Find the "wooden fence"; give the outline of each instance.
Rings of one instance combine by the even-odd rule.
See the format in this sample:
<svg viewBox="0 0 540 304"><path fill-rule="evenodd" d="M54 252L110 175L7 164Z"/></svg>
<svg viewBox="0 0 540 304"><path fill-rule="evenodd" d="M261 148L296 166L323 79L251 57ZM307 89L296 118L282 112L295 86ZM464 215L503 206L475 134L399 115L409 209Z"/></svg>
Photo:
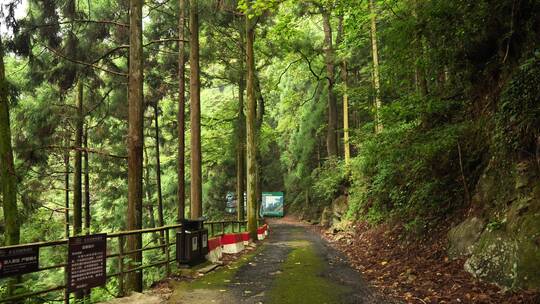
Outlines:
<svg viewBox="0 0 540 304"><path fill-rule="evenodd" d="M107 280L117 276L118 292L115 296L120 297L125 295L125 288L124 283L125 275L132 272L141 271L148 268L165 266L166 272L166 276L170 276L171 272L171 263L176 262L175 245L175 233L172 234L173 239L171 242L171 230L175 231L179 230L183 225L178 224L160 227L111 233L106 235L108 240L117 240L117 250L113 253L114 242L107 241L107 261L112 260L117 263L117 271L113 273L107 273ZM44 266L39 268L38 272L47 271L64 268L64 284L50 287L34 291L17 294L12 294L5 298L0 299L0 303L12 302L31 298L50 293L64 290L64 303L69 303L70 295L66 290L67 270L67 253L63 262L51 265ZM207 229L210 237L224 234L227 232L238 232L245 231L247 221L210 221L204 223L205 228ZM142 265L136 268L127 269L124 259L128 256L134 253L147 251L161 249L165 256L164 260L147 262L142 261ZM140 249L132 251L125 251L123 244L125 244L126 237L130 235L141 235L150 233L155 234L159 234L159 241L158 245L150 246L144 246ZM67 248L68 239L54 241L33 243L2 247L0 249L15 249L31 245L42 248L62 246ZM171 254L171 246L174 250Z"/></svg>

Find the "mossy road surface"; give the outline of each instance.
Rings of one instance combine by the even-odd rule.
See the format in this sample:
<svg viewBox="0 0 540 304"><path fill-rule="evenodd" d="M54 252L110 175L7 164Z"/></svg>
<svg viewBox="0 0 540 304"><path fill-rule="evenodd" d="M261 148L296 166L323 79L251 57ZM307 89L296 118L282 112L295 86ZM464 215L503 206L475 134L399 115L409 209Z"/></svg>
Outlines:
<svg viewBox="0 0 540 304"><path fill-rule="evenodd" d="M270 236L257 250L243 257L236 262L191 282L181 282L175 283L173 295L169 298L169 303L267 303L271 304L284 303L298 304L305 303L367 303L387 303L378 298L363 280L360 274L348 266L342 255L331 248L316 234L303 225L270 221Z"/></svg>

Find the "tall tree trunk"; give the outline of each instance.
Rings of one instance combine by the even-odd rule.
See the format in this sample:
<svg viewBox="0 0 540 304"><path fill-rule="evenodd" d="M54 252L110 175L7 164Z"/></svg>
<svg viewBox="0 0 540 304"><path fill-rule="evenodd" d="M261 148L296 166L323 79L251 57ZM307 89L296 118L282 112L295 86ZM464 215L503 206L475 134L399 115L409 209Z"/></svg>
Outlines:
<svg viewBox="0 0 540 304"><path fill-rule="evenodd" d="M0 196L2 197L5 231L5 245L15 245L20 243L20 222L17 204L17 178L14 165L13 149L11 141L11 132L7 81L5 76L4 57L3 45L0 36ZM13 295L18 285L22 280L21 275L9 280L7 286L8 295Z"/></svg>
<svg viewBox="0 0 540 304"><path fill-rule="evenodd" d="M245 72L245 41L244 37L246 32L244 19L240 19L241 21L239 25L239 35L240 39L238 47L240 51L239 66L239 81L238 86L239 92L238 116L237 127L237 137L236 166L236 187L237 209L237 218L239 222L245 220L245 211L244 206L246 186L246 119L244 111Z"/></svg>
<svg viewBox="0 0 540 304"><path fill-rule="evenodd" d="M84 226L86 234L90 234L91 221L90 198L89 170L89 165L88 150L87 152L88 146L88 126L86 126L84 134L84 150L83 154L84 160L84 203L85 217Z"/></svg>
<svg viewBox="0 0 540 304"><path fill-rule="evenodd" d="M347 66L347 62L344 60L342 63L341 76L344 88L343 97L343 119L344 139L343 137L344 145L344 155L345 163L347 166L350 162L350 157L351 157L350 153L349 132L349 126L348 91L348 81Z"/></svg>
<svg viewBox="0 0 540 304"><path fill-rule="evenodd" d="M73 221L74 235L80 235L82 231L82 142L84 122L83 111L83 89L82 80L79 79L76 86L77 93L76 102L77 111L76 118L75 152L74 167L73 199Z"/></svg>
<svg viewBox="0 0 540 304"><path fill-rule="evenodd" d="M202 185L201 156L201 136L200 113L200 78L199 55L199 31L198 8L198 0L191 0L189 19L190 27L190 93L191 109L190 113L191 127L191 218L195 219L202 216Z"/></svg>
<svg viewBox="0 0 540 304"><path fill-rule="evenodd" d="M371 17L371 36L372 48L373 70L372 74L373 76L373 82L375 93L375 132L379 133L383 130L383 126L380 115L381 105L382 107L380 88L379 62L378 52L377 37L376 17L377 15L375 3L375 0L369 0L369 4Z"/></svg>
<svg viewBox="0 0 540 304"><path fill-rule="evenodd" d="M265 110L265 106L259 79L259 78L255 70L254 75L254 80L255 92L257 99L256 118L255 143L255 147L260 147L260 140L261 132ZM262 200L261 171L261 156L260 149L256 148L256 159L257 163L256 172L256 185L255 189L256 195L256 209L257 219L259 216L260 204Z"/></svg>
<svg viewBox="0 0 540 304"><path fill-rule="evenodd" d="M130 0L130 34L129 67L128 96L129 101L128 118L128 193L127 230L136 230L142 228L142 180L143 144L144 140L143 135L143 63L142 40L142 12L143 0ZM142 275L142 271L136 271L128 274L126 285L128 291L132 291L141 292L143 288ZM127 251L133 251L141 249L142 245L142 238L140 234L138 235L131 235L127 237ZM142 253L138 252L129 255L130 261L128 264L128 269L134 269L141 265L142 261Z"/></svg>
<svg viewBox="0 0 540 304"><path fill-rule="evenodd" d="M17 204L17 177L15 172L14 163L13 150L11 140L11 135L7 81L5 77L4 58L3 44L0 37L0 188L0 193L3 199L3 208L5 228L5 245L15 245L19 243L20 239L20 226L18 209Z"/></svg>
<svg viewBox="0 0 540 304"><path fill-rule="evenodd" d="M245 138L246 134L245 130L246 126L246 119L244 113L244 92L245 82L244 77L240 77L239 87L238 123L238 130L236 158L236 186L237 208L237 217L238 221L244 221L244 203L245 181ZM241 73L243 73L244 67L243 63L241 65ZM244 61L243 57L240 62Z"/></svg>
<svg viewBox="0 0 540 304"><path fill-rule="evenodd" d="M155 130L156 152L156 181L157 185L158 203L158 223L160 227L164 227L163 204L162 190L161 175L160 150L160 146L159 117L159 113L158 104L157 100L154 109Z"/></svg>
<svg viewBox="0 0 540 304"><path fill-rule="evenodd" d="M148 211L149 221L149 228L155 228L156 226L154 208L152 200L152 195L150 185L151 185L150 176L150 168L148 162L149 157L148 156L148 152L146 146L143 147L144 153L144 187L145 191L144 191L146 198L146 207ZM157 245L161 245L161 239L159 238L157 233L153 233L152 238L153 242Z"/></svg>
<svg viewBox="0 0 540 304"><path fill-rule="evenodd" d="M347 61L344 57L341 62L341 78L343 86L343 93L342 97L343 111L343 151L345 163L347 166L350 162L350 153L349 130L349 111L348 80ZM344 35L343 19L343 14L339 14L338 32L336 40L336 45L341 45Z"/></svg>
<svg viewBox="0 0 540 304"><path fill-rule="evenodd" d="M180 223L185 217L185 45L184 41L185 25L185 0L179 0L179 22L178 26L179 38L179 50L178 65L179 91L178 112L177 116L178 130L178 141L177 172L178 189L177 194L178 211L177 222Z"/></svg>
<svg viewBox="0 0 540 304"><path fill-rule="evenodd" d="M341 62L341 74L340 74L343 86L342 104L343 106L343 151L344 159L347 166L350 162L350 154L349 131L349 112L348 105L349 101L348 90L348 78L347 63L347 59L343 58ZM342 42L344 37L343 14L340 14L338 20L338 31L336 41L336 45L339 46Z"/></svg>
<svg viewBox="0 0 540 304"><path fill-rule="evenodd" d="M326 75L328 84L328 116L327 139L326 137L327 145L327 152L329 157L334 157L338 155L337 124L338 126L338 114L336 98L334 91L334 83L335 67L334 60L335 56L332 41L332 31L330 19L330 13L322 8L323 23L325 42L324 52L325 52Z"/></svg>
<svg viewBox="0 0 540 304"><path fill-rule="evenodd" d="M156 146L155 150L156 156L156 181L158 200L158 224L161 228L164 226L163 203L162 189L161 176L160 149L160 145L159 118L159 114L158 101L157 99L154 108L155 135L155 142ZM164 231L160 231L160 245L164 245L165 241ZM162 251L165 252L165 248L162 248Z"/></svg>
<svg viewBox="0 0 540 304"><path fill-rule="evenodd" d="M64 155L64 162L65 170L64 177L65 199L65 236L67 239L70 235L70 150L65 148ZM70 137L69 132L66 127L66 137L65 142L66 140L65 146L68 147L70 146Z"/></svg>
<svg viewBox="0 0 540 304"><path fill-rule="evenodd" d="M256 144L256 130L255 126L256 112L256 100L254 84L255 78L254 43L255 36L254 31L255 24L252 19L246 13L246 52L247 74L247 117L246 121L247 141L247 205L248 227L248 232L253 240L257 240L257 216L256 207L257 203L256 182L256 174L257 166L256 153L257 149ZM247 0L248 8L250 10L250 1Z"/></svg>

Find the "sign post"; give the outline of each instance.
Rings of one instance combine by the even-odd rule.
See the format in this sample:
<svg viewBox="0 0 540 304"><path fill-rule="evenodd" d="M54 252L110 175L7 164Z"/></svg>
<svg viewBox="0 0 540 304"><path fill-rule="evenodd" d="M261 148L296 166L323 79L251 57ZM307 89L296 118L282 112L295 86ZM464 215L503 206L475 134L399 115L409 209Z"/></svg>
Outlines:
<svg viewBox="0 0 540 304"><path fill-rule="evenodd" d="M68 275L67 288L68 292L75 292L88 289L94 287L101 286L106 284L106 246L107 234L95 234L82 236L70 237L68 243Z"/></svg>
<svg viewBox="0 0 540 304"><path fill-rule="evenodd" d="M27 246L11 249L0 249L0 278L25 274L28 273L35 272L39 270L39 247L34 245Z"/></svg>

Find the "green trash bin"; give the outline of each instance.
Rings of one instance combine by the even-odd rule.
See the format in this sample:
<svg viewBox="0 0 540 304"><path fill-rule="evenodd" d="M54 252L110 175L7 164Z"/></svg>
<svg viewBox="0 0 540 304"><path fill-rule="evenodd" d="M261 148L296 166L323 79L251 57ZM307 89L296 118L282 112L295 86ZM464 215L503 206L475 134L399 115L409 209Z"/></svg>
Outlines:
<svg viewBox="0 0 540 304"><path fill-rule="evenodd" d="M182 223L182 229L176 233L176 256L178 264L183 265L188 265L192 266L203 262L208 251L208 231L203 228L204 223L204 219L199 219L195 220L184 220Z"/></svg>

